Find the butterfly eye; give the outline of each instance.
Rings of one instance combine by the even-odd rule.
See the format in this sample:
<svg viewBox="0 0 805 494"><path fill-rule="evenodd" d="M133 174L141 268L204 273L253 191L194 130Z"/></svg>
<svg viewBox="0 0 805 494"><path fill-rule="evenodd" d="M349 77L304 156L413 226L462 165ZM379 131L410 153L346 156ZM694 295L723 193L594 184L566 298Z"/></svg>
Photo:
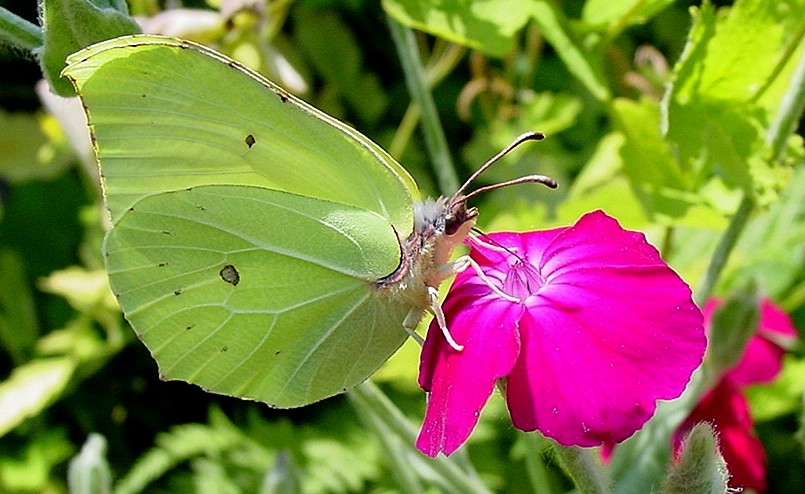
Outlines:
<svg viewBox="0 0 805 494"><path fill-rule="evenodd" d="M461 227L463 225L477 216L477 210L474 208L466 209L465 204L461 203L460 205L456 205L452 210L445 215L444 231L446 235L454 235Z"/></svg>

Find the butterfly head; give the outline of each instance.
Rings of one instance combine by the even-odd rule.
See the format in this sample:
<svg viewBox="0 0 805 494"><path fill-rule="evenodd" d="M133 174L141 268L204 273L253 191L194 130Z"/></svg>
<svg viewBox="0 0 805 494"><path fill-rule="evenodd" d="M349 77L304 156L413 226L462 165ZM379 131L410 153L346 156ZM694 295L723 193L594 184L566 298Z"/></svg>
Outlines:
<svg viewBox="0 0 805 494"><path fill-rule="evenodd" d="M530 132L521 135L477 170L452 196L415 202L413 211L414 221L413 230L405 240L401 239L402 252L400 265L394 272L376 282L378 287L409 287L418 285L423 282L429 287L438 287L439 283L454 273L450 266L450 260L453 250L467 238L476 223L478 212L476 208L467 206L469 199L483 192L521 183L540 183L552 188L558 186L554 180L542 175L529 175L508 181L478 188L466 194L466 191L471 183L492 164L516 147L526 141L544 139L544 134L537 132Z"/></svg>

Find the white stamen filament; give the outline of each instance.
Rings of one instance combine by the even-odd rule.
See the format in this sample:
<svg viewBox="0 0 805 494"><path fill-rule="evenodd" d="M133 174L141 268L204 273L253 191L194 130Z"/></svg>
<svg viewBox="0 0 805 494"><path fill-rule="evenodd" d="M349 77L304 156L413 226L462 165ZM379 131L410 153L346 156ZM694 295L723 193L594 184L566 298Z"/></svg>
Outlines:
<svg viewBox="0 0 805 494"><path fill-rule="evenodd" d="M478 276L495 294L508 301L514 303L520 303L522 299L507 294L498 288L485 274L477 263L477 262L468 256L461 256L453 262L457 267L455 268L457 273L462 271L468 267L472 267Z"/></svg>

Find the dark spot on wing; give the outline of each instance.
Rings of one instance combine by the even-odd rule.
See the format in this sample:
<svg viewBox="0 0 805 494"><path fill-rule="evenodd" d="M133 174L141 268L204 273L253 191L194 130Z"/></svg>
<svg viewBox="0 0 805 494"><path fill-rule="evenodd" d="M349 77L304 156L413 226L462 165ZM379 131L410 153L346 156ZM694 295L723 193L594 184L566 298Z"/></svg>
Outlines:
<svg viewBox="0 0 805 494"><path fill-rule="evenodd" d="M290 98L288 94L285 92L281 90L276 90L277 94L279 97L282 103L284 103L288 102Z"/></svg>
<svg viewBox="0 0 805 494"><path fill-rule="evenodd" d="M221 348L221 352L227 352L229 348L227 347L229 346L224 346Z"/></svg>
<svg viewBox="0 0 805 494"><path fill-rule="evenodd" d="M222 280L233 285L233 286L237 286L240 280L240 276L238 270L233 265L229 264L224 266L219 272L219 274Z"/></svg>
<svg viewBox="0 0 805 494"><path fill-rule="evenodd" d="M246 146L247 145L250 149L256 142L256 140L252 134L248 134L245 139Z"/></svg>
<svg viewBox="0 0 805 494"><path fill-rule="evenodd" d="M185 330L190 330L194 328L195 327L195 323L194 323L187 325L185 328Z"/></svg>
<svg viewBox="0 0 805 494"><path fill-rule="evenodd" d="M181 294L182 292L182 290L181 289L177 289L172 293L177 296Z"/></svg>
<svg viewBox="0 0 805 494"><path fill-rule="evenodd" d="M167 266L168 263L166 262L160 262L159 264L158 262L158 267L163 267Z"/></svg>

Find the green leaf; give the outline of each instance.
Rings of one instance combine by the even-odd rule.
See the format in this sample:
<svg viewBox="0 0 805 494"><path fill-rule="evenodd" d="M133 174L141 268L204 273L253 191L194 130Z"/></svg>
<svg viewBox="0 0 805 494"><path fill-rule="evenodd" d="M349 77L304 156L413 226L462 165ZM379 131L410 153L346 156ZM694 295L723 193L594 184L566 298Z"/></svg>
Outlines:
<svg viewBox="0 0 805 494"><path fill-rule="evenodd" d="M0 341L14 363L21 364L29 358L35 341L40 331L36 313L36 308L30 286L25 274L23 262L19 255L12 251L0 248L0 271L3 275L0 285Z"/></svg>
<svg viewBox="0 0 805 494"><path fill-rule="evenodd" d="M468 2L435 2L424 0L383 0L383 7L388 14L402 24L478 50L492 56L501 57L508 53L514 45L516 32L522 28L530 18L533 2L529 0L525 2L521 0L484 0Z"/></svg>
<svg viewBox="0 0 805 494"><path fill-rule="evenodd" d="M665 99L664 113L667 124L667 135L679 157L682 167L694 171L700 181L714 173L720 174L731 187L743 189L762 205L776 199L775 189L783 183L786 176L772 166L771 151L766 139L766 128L776 112L782 95L787 89L796 63L803 52L802 40L805 35L805 3L800 0L783 2L767 2L760 0L744 0L735 4L727 13L719 16L709 2L694 12L694 24L690 32L687 47L675 69L674 80Z"/></svg>
<svg viewBox="0 0 805 494"><path fill-rule="evenodd" d="M709 2L705 2L699 9L693 9L694 24L689 35L688 48L675 69L676 75L671 96L682 105L707 99L749 103L770 83L770 79L779 76L779 65L792 57L792 53L786 48L791 44L796 45L801 42L803 34L801 30L805 22L805 3L801 0L787 0L772 2L761 0L742 0L720 13Z"/></svg>
<svg viewBox="0 0 805 494"><path fill-rule="evenodd" d="M54 481L56 477L63 477L63 465L74 453L74 447L68 438L66 428L55 424L47 428L31 428L38 430L30 436L27 442L9 440L4 443L3 453L0 457L0 488L4 493L63 492L64 487L63 480Z"/></svg>
<svg viewBox="0 0 805 494"><path fill-rule="evenodd" d="M572 183L568 195L569 200L581 198L595 189L607 184L620 173L623 165L621 157L621 149L625 143L625 136L619 132L610 132L599 140L592 155Z"/></svg>
<svg viewBox="0 0 805 494"><path fill-rule="evenodd" d="M802 391L805 387L805 360L791 355L783 355L782 370L773 382L750 386L745 389L745 393L750 404L752 418L757 422L772 420L782 416L800 411L801 402L803 395Z"/></svg>
<svg viewBox="0 0 805 494"><path fill-rule="evenodd" d="M72 96L76 93L68 81L60 77L67 56L80 49L99 41L123 35L137 33L141 31L138 25L128 14L126 0L44 0L42 4L42 20L44 32L44 45L41 56L42 71L54 92L62 96Z"/></svg>
<svg viewBox="0 0 805 494"><path fill-rule="evenodd" d="M608 101L611 97L609 89L599 64L600 58L596 56L595 50L590 50L582 45L578 40L579 36L569 31L570 24L552 2L537 0L530 5L530 12L541 33L552 46L569 70L598 101Z"/></svg>
<svg viewBox="0 0 805 494"><path fill-rule="evenodd" d="M0 436L4 435L26 420L37 415L59 397L65 389L75 369L76 363L70 358L48 358L34 360L15 368L7 380L0 382Z"/></svg>
<svg viewBox="0 0 805 494"><path fill-rule="evenodd" d="M431 2L424 0L384 0L383 5L387 12L400 23L473 48L495 57L502 57L513 48L517 32L530 20L534 21L547 41L551 44L570 72L601 102L610 99L610 92L595 58L578 40L579 36L570 29L570 24L560 11L550 2L542 0L485 0L469 2Z"/></svg>
<svg viewBox="0 0 805 494"><path fill-rule="evenodd" d="M580 196L575 196L572 200L564 201L557 210L557 225L565 225L576 222L584 213L597 209L601 209L617 219L626 228L645 228L651 221L641 203L641 199L635 192L634 188L626 178L622 176L611 177L609 182L588 191Z"/></svg>
<svg viewBox="0 0 805 494"><path fill-rule="evenodd" d="M242 492L235 480L228 476L224 466L219 459L210 459L202 457L191 459L191 467L193 474L193 492L197 494L238 494Z"/></svg>
<svg viewBox="0 0 805 494"><path fill-rule="evenodd" d="M625 135L626 139L621 150L624 170L637 185L653 185L657 187L670 187L681 189L685 186L685 179L673 157L672 151L660 132L660 115L657 103L646 98L638 102L618 97L613 103L612 110L615 126Z"/></svg>
<svg viewBox="0 0 805 494"><path fill-rule="evenodd" d="M626 138L620 150L624 170L649 217L664 223L683 217L690 207L700 202L700 198L691 192L692 180L689 173L679 166L667 141L661 136L659 107L655 102L645 99L639 102L620 98L614 101L611 107L611 112L615 126Z"/></svg>
<svg viewBox="0 0 805 494"><path fill-rule="evenodd" d="M599 28L611 28L616 25L621 28L628 25L641 24L645 23L673 2L673 0L623 0L619 1L603 0L587 0L584 5L582 12L582 20L589 25Z"/></svg>
<svg viewBox="0 0 805 494"><path fill-rule="evenodd" d="M726 463L720 453L717 439L712 426L706 423L700 423L695 425L683 443L679 459L675 462L662 487L661 494L675 494L683 492L687 494L726 494L730 491L728 487L728 480L730 476Z"/></svg>
<svg viewBox="0 0 805 494"><path fill-rule="evenodd" d="M104 270L89 271L76 265L68 268L54 272L40 282L41 290L62 296L78 311L84 313L92 313L98 309L111 310L117 310L118 306L109 287L108 279Z"/></svg>

